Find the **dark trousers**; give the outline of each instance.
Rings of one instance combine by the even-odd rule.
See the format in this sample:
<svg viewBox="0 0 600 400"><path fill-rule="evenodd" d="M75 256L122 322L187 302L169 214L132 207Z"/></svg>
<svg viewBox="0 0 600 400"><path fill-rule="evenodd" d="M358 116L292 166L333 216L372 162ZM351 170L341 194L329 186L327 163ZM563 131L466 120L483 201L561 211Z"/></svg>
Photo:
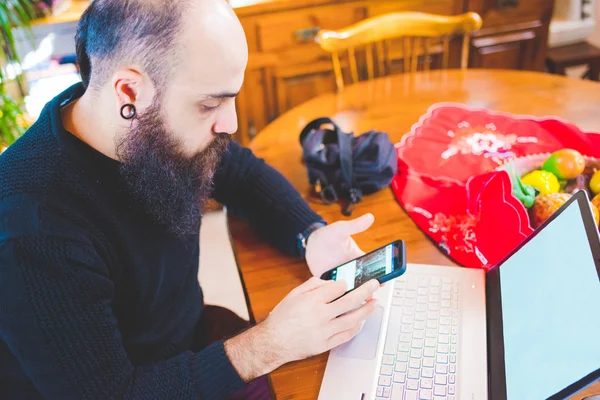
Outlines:
<svg viewBox="0 0 600 400"><path fill-rule="evenodd" d="M234 336L250 327L250 323L242 319L230 310L216 306L205 306L198 328L198 333L193 347L199 348L203 348L216 341L226 339ZM272 400L271 390L267 375L256 379L250 382L241 390L228 400L240 400L244 399L251 400Z"/></svg>

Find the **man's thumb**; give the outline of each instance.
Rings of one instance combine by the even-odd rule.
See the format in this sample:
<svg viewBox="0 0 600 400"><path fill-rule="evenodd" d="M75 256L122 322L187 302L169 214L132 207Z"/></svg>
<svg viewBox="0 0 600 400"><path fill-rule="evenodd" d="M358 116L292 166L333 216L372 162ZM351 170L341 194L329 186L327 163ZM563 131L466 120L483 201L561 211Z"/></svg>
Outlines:
<svg viewBox="0 0 600 400"><path fill-rule="evenodd" d="M346 232L348 235L352 235L360 233L365 231L374 223L374 218L373 214L369 213L350 221L349 220L346 226Z"/></svg>

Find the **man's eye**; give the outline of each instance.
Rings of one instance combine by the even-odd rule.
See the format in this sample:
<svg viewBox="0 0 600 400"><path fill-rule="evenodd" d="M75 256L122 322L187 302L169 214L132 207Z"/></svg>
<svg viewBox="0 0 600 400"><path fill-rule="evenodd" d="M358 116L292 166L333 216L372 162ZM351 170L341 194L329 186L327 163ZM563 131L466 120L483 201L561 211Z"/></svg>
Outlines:
<svg viewBox="0 0 600 400"><path fill-rule="evenodd" d="M214 105L208 105L205 104L201 105L201 110L205 111L206 112L212 111L216 110L219 106L218 104L213 106Z"/></svg>

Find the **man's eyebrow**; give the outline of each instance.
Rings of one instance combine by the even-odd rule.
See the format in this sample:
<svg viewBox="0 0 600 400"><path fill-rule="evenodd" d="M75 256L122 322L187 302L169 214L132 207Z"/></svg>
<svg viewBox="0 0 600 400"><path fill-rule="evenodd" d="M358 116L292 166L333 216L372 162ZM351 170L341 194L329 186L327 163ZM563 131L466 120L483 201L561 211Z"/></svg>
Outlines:
<svg viewBox="0 0 600 400"><path fill-rule="evenodd" d="M238 96L239 92L240 91L236 92L224 92L209 94L203 95L204 98L211 99L217 99L234 98Z"/></svg>

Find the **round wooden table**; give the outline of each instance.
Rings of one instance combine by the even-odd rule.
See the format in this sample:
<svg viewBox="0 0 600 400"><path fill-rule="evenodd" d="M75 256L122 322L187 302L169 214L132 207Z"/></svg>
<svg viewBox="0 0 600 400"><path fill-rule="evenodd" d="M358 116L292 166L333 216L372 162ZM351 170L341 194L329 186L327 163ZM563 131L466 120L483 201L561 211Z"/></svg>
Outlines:
<svg viewBox="0 0 600 400"><path fill-rule="evenodd" d="M250 146L254 152L283 174L307 200L311 206L329 222L344 219L339 205L324 206L311 195L306 168L302 165L299 133L306 124L317 117L330 116L346 131L352 131L358 134L373 129L387 132L397 144L432 104L440 102L457 102L498 111L537 116L558 116L573 122L585 131L600 132L600 84L540 73L496 70L452 70L399 75L361 83L348 87L341 94L326 94L313 99L282 115L259 133ZM257 321L263 320L273 308L289 291L309 278L310 274L305 264L283 255L256 236L250 228L239 220L232 219L230 224L238 263L246 290L251 313ZM396 201L390 188L366 197L356 206L353 218L369 211L375 215L375 223L369 231L354 238L366 252L397 239L406 241L408 262L447 265L453 265L426 237L409 218ZM327 358L326 354L285 366L271 374L272 384L278 399L317 399ZM600 392L597 385L586 390L587 394Z"/></svg>

